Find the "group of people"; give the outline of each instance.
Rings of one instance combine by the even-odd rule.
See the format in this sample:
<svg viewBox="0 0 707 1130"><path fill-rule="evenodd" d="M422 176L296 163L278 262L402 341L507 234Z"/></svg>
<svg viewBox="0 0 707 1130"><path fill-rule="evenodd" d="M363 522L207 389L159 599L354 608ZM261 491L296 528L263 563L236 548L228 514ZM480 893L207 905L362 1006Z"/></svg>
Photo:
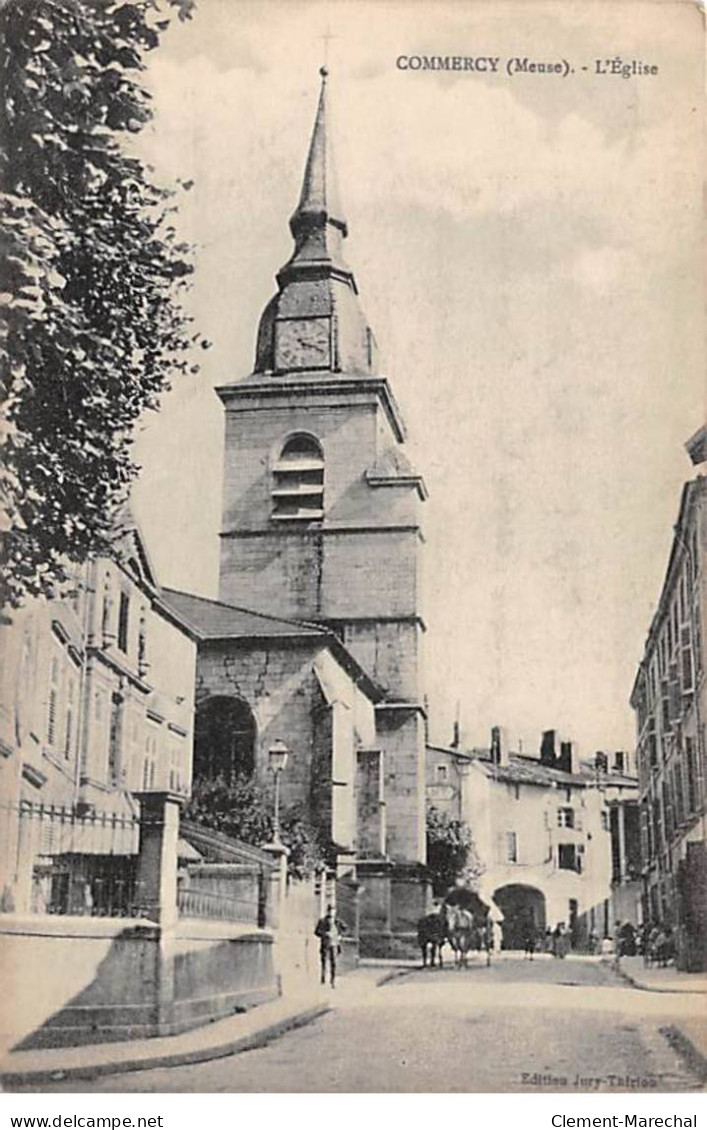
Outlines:
<svg viewBox="0 0 707 1130"><path fill-rule="evenodd" d="M594 926L589 933L589 951L607 960L612 959L618 962L621 956L632 956L640 952L646 965L656 964L665 968L675 957L675 941L672 928L668 925L646 921L638 932L631 922L616 921L612 936L600 937ZM328 975L331 986L335 988L338 956L341 951L342 924L336 919L334 908L330 903L315 929L315 936L319 939L320 953L321 981L325 985ZM544 951L560 959L564 959L571 949L571 930L561 921L553 928L547 926L544 936L531 920L526 924L524 947L525 957L531 960L544 942ZM474 924L473 949L486 950L489 960L492 952L502 946L500 925L489 918L483 924Z"/></svg>
<svg viewBox="0 0 707 1130"><path fill-rule="evenodd" d="M674 932L670 925L648 921L642 925L639 937L639 944L640 952L646 965L657 965L664 968L675 959L675 950L676 946Z"/></svg>
<svg viewBox="0 0 707 1130"><path fill-rule="evenodd" d="M539 951L549 953L558 958L563 959L569 951L571 944L571 933L564 922L560 922L552 929L549 925L543 934L536 926L532 920L526 924L524 935L524 951L526 959L533 960L535 953Z"/></svg>

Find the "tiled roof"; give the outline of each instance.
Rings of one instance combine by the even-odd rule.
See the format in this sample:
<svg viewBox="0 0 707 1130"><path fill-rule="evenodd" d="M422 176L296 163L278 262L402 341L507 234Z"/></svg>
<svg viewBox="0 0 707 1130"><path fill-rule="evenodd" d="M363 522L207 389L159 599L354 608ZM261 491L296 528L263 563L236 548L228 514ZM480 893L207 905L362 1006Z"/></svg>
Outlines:
<svg viewBox="0 0 707 1130"><path fill-rule="evenodd" d="M474 758L475 762L488 776L498 780L513 783L543 786L585 787L596 785L599 779L592 765L582 762L579 770L571 773L541 764L539 759L520 754L509 754L508 765L497 765L492 762L489 753ZM610 771L601 775L601 782L604 786L635 787L636 779L620 773Z"/></svg>
<svg viewBox="0 0 707 1130"><path fill-rule="evenodd" d="M202 639L246 639L290 637L294 638L309 637L327 640L328 634L325 629L252 611L218 601L164 587L161 591L166 603L171 606L178 615L189 624Z"/></svg>
<svg viewBox="0 0 707 1130"><path fill-rule="evenodd" d="M591 783L591 778L584 774L570 773L541 764L538 759L511 753L507 765L498 765L491 762L490 758L482 757L476 759L476 763L488 776L498 780L513 783L547 786L555 785L581 787Z"/></svg>

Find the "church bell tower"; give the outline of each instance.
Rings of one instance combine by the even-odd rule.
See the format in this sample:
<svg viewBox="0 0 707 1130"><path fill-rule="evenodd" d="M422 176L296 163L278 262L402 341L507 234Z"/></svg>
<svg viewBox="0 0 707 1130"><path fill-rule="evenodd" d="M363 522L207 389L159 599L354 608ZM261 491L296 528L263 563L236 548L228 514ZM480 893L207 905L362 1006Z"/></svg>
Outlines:
<svg viewBox="0 0 707 1130"><path fill-rule="evenodd" d="M328 624L386 694L377 711L377 729L384 756L388 856L398 865L425 862L425 725L421 660L424 626L420 610L421 507L426 497L425 484L405 455L405 426L388 381L378 370L376 342L361 309L355 278L342 253L348 230L338 195L329 128L327 73L323 67L321 89L298 204L289 222L295 249L277 275L277 291L263 312L258 329L254 371L248 377L217 389L226 413L223 522L221 535L220 600L270 614Z"/></svg>

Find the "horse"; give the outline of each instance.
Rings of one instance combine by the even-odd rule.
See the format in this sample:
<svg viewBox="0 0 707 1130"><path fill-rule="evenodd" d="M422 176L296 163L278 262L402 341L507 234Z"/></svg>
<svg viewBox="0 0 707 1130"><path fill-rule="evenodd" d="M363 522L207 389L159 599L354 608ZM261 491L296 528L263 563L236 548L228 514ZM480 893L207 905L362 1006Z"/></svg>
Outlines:
<svg viewBox="0 0 707 1130"><path fill-rule="evenodd" d="M434 968L436 956L441 969L443 965L442 948L447 938L448 923L447 918L447 908L443 905L437 910L420 918L417 925L417 936L422 955L422 962L423 968L427 967L428 957L430 966Z"/></svg>
<svg viewBox="0 0 707 1130"><path fill-rule="evenodd" d="M472 913L458 906L446 906L447 927L446 936L454 952L457 967L466 967L468 963L468 952L471 947L474 934L474 919Z"/></svg>

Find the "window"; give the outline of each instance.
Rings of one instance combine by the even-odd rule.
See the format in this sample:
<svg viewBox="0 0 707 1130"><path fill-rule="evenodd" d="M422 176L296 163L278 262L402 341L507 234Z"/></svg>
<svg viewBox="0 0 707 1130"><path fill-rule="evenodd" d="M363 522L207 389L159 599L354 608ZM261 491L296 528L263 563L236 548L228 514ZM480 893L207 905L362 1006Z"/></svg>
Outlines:
<svg viewBox="0 0 707 1130"><path fill-rule="evenodd" d="M251 779L255 773L256 727L254 715L246 702L237 698L225 696L212 696L199 703L195 717L194 750L194 780L222 777L232 784L239 778Z"/></svg>
<svg viewBox="0 0 707 1130"><path fill-rule="evenodd" d="M573 807L560 807L557 812L557 822L559 827L570 828L575 828L575 813Z"/></svg>
<svg viewBox="0 0 707 1130"><path fill-rule="evenodd" d="M685 802L683 784L683 776L680 762L674 765L674 789L676 816L676 821L679 827L684 822L686 814L685 811Z"/></svg>
<svg viewBox="0 0 707 1130"><path fill-rule="evenodd" d="M117 641L118 647L123 653L127 653L128 649L129 607L130 602L128 593L123 589L120 594L119 609L118 632L118 637Z"/></svg>
<svg viewBox="0 0 707 1130"><path fill-rule="evenodd" d="M602 829L606 831L610 831L609 815L608 810L604 809L600 813L601 825Z"/></svg>
<svg viewBox="0 0 707 1130"><path fill-rule="evenodd" d="M314 437L306 435L294 435L286 442L274 468L272 494L273 502L272 517L276 520L320 520L324 513L324 461L322 448Z"/></svg>
<svg viewBox="0 0 707 1130"><path fill-rule="evenodd" d="M691 644L691 633L689 625L681 628L681 659L682 693L685 694L693 691L693 668Z"/></svg>
<svg viewBox="0 0 707 1130"><path fill-rule="evenodd" d="M674 831L674 814L673 799L667 781L664 781L662 787L662 798L664 818L664 825L666 842L671 841Z"/></svg>
<svg viewBox="0 0 707 1130"><path fill-rule="evenodd" d="M697 777L696 752L694 739L687 735L684 740L685 744L685 758L687 773L688 812L691 813L695 812L697 807Z"/></svg>
<svg viewBox="0 0 707 1130"><path fill-rule="evenodd" d="M143 765L143 774L142 785L144 790L150 790L155 788L157 773L157 761L160 743L160 724L148 717L145 739L145 749Z"/></svg>
<svg viewBox="0 0 707 1130"><path fill-rule="evenodd" d="M701 630L700 626L701 620L699 602L696 602L694 608L694 627L692 633L692 639L694 650L694 663L697 674L701 673L702 667Z"/></svg>
<svg viewBox="0 0 707 1130"><path fill-rule="evenodd" d="M46 738L48 746L55 747L57 732L57 718L59 689L60 667L59 659L55 656L51 660L50 665L48 698L47 705L47 723Z"/></svg>
<svg viewBox="0 0 707 1130"><path fill-rule="evenodd" d="M515 863L518 862L518 855L517 834L511 831L506 833L506 861Z"/></svg>
<svg viewBox="0 0 707 1130"><path fill-rule="evenodd" d="M113 694L111 701L108 759L108 775L110 783L118 783L120 777L121 767L122 713L122 696L118 694Z"/></svg>
<svg viewBox="0 0 707 1130"><path fill-rule="evenodd" d="M183 792L185 783L182 776L184 764L184 760L182 744L178 739L172 738L169 743L169 787L170 791L178 793Z"/></svg>
<svg viewBox="0 0 707 1130"><path fill-rule="evenodd" d="M138 669L140 676L146 675L150 665L148 659L147 652L146 616L143 608L140 616L138 632Z"/></svg>
<svg viewBox="0 0 707 1130"><path fill-rule="evenodd" d="M447 766L439 763L436 767L436 774L438 782L446 782L448 775L448 770Z"/></svg>
<svg viewBox="0 0 707 1130"><path fill-rule="evenodd" d="M71 677L68 682L65 724L64 753L65 760L70 760L73 752L74 732L75 700L75 694L76 686L75 679Z"/></svg>
<svg viewBox="0 0 707 1130"><path fill-rule="evenodd" d="M687 610L686 589L687 581L686 574L683 573L680 580L678 592L679 600L679 604L680 622L684 622L687 617Z"/></svg>
<svg viewBox="0 0 707 1130"><path fill-rule="evenodd" d="M667 679L661 679L661 688L662 728L663 732L671 730L671 716L670 709L669 686Z"/></svg>
<svg viewBox="0 0 707 1130"><path fill-rule="evenodd" d="M580 871L579 856L575 844L558 844L558 864L559 868L565 870Z"/></svg>

